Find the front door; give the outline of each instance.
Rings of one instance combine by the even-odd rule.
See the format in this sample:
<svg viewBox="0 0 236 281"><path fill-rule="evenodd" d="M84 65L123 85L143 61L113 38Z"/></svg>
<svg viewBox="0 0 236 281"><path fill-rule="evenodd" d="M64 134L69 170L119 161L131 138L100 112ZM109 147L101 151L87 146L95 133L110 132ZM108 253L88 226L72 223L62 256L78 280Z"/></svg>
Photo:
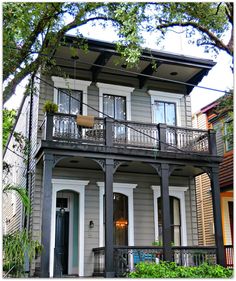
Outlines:
<svg viewBox="0 0 236 281"><path fill-rule="evenodd" d="M67 211L64 212L58 211L56 213L56 225L55 246L55 273L58 275L67 275L68 273L68 257L69 237L69 212Z"/></svg>

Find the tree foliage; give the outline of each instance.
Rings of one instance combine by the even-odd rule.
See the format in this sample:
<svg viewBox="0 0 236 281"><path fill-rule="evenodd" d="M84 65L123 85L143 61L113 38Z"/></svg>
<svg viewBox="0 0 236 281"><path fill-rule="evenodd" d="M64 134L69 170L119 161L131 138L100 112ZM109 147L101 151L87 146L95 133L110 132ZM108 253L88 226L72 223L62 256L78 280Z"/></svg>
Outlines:
<svg viewBox="0 0 236 281"><path fill-rule="evenodd" d="M16 111L14 110L10 110L4 109L3 112L3 142L3 146L5 146L8 140L8 138L10 134L13 127L16 115Z"/></svg>
<svg viewBox="0 0 236 281"><path fill-rule="evenodd" d="M218 50L225 50L228 54L233 55L233 4L220 2L214 3L180 3L160 3L156 2L150 3L146 2L138 3L119 2L115 3L89 2L42 2L38 3L22 2L7 2L3 4L3 79L5 86L3 97L4 102L12 96L16 87L24 78L51 63L53 55L56 49L60 44L65 34L69 31L75 29L78 37L83 38L78 28L92 22L94 25L99 24L105 27L110 22L115 29L119 37L117 44L117 49L125 59L127 65L137 63L141 53L141 45L143 42L143 30L148 32L159 29L161 38L164 38L166 30L177 26L181 26L185 29L186 35L192 43L206 46L206 52L211 49ZM224 43L224 33L230 29L232 30L232 36L227 44ZM194 37L197 30L199 32L198 37Z"/></svg>

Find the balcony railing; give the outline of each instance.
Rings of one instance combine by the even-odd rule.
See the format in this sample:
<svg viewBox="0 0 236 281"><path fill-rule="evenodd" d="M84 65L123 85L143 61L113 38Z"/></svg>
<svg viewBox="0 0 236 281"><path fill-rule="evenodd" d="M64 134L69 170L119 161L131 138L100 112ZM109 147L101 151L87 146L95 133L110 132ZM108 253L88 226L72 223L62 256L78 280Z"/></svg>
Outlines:
<svg viewBox="0 0 236 281"><path fill-rule="evenodd" d="M167 151L199 153L207 153L216 155L215 144L215 134L211 131L170 126L166 126L165 124L149 124L140 122L124 121L114 121L109 118L95 118L93 128L83 128L77 125L76 120L77 115L72 115L60 113L55 113L53 114L47 114L43 123L40 128L42 132L42 139L47 140L63 142L72 142L113 146L120 146L128 148L132 148L153 149L163 151Z"/></svg>
<svg viewBox="0 0 236 281"><path fill-rule="evenodd" d="M225 245L224 247L225 251L225 255L226 265L227 267L233 269L234 263L234 250L232 245Z"/></svg>
<svg viewBox="0 0 236 281"><path fill-rule="evenodd" d="M141 262L150 262L159 263L163 258L163 251L162 247L154 246L122 246L116 247L115 245L114 250L114 264L115 276L120 277L124 276L129 272L133 271L136 265ZM172 261L176 262L177 265L186 266L198 266L205 262L209 264L216 264L216 247L202 247L198 246L190 247L179 247L172 247ZM105 263L104 246L99 248L93 248L94 256L94 276L103 276L105 267Z"/></svg>

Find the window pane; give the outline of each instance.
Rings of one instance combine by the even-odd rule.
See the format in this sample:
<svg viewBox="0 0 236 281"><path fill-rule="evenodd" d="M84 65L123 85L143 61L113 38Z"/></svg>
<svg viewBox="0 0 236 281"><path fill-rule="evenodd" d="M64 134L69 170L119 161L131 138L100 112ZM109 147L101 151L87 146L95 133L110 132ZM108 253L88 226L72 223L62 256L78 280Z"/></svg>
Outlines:
<svg viewBox="0 0 236 281"><path fill-rule="evenodd" d="M65 95L66 90L64 89L63 88L63 92L59 90L58 93L58 111L62 113L67 113L68 115L69 111L69 97L66 93Z"/></svg>
<svg viewBox="0 0 236 281"><path fill-rule="evenodd" d="M176 125L176 117L175 108L175 104L171 103L165 103L165 110L166 124L169 125Z"/></svg>
<svg viewBox="0 0 236 281"><path fill-rule="evenodd" d="M165 116L164 103L162 102L157 102L156 100L154 107L154 122L158 124L159 123L165 123Z"/></svg>
<svg viewBox="0 0 236 281"><path fill-rule="evenodd" d="M126 113L125 106L126 108L125 99L124 97L117 97L119 96L115 97L115 118L121 120L125 120L126 118Z"/></svg>
<svg viewBox="0 0 236 281"><path fill-rule="evenodd" d="M115 117L114 114L114 96L106 95L104 95L103 98L103 112L113 118Z"/></svg>
<svg viewBox="0 0 236 281"><path fill-rule="evenodd" d="M229 121L224 124L224 130L225 146L225 150L228 151L232 150L233 148L233 135L232 131L233 121Z"/></svg>
<svg viewBox="0 0 236 281"><path fill-rule="evenodd" d="M79 114L83 113L81 111L82 107L80 101L83 101L81 100L82 94L80 91L71 91L71 96L70 101L71 99L70 110L70 114Z"/></svg>

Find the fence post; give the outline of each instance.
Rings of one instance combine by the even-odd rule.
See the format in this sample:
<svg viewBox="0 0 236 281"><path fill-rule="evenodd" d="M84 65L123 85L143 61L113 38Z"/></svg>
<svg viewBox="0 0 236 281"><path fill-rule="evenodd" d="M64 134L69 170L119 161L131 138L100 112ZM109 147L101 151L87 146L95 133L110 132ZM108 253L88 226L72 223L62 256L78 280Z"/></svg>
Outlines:
<svg viewBox="0 0 236 281"><path fill-rule="evenodd" d="M214 130L210 129L209 131L208 129L208 139L209 153L212 155L217 155L216 139L216 132Z"/></svg>
<svg viewBox="0 0 236 281"><path fill-rule="evenodd" d="M106 146L110 146L110 148L113 144L113 132L112 128L113 124L113 120L111 118L107 117L105 119L105 144Z"/></svg>
<svg viewBox="0 0 236 281"><path fill-rule="evenodd" d="M159 150L162 151L166 151L167 149L167 142L166 137L167 125L165 124L159 123L157 126L159 134Z"/></svg>
<svg viewBox="0 0 236 281"><path fill-rule="evenodd" d="M53 114L49 113L46 113L45 118L46 118L45 123L45 140L52 140L53 138Z"/></svg>

